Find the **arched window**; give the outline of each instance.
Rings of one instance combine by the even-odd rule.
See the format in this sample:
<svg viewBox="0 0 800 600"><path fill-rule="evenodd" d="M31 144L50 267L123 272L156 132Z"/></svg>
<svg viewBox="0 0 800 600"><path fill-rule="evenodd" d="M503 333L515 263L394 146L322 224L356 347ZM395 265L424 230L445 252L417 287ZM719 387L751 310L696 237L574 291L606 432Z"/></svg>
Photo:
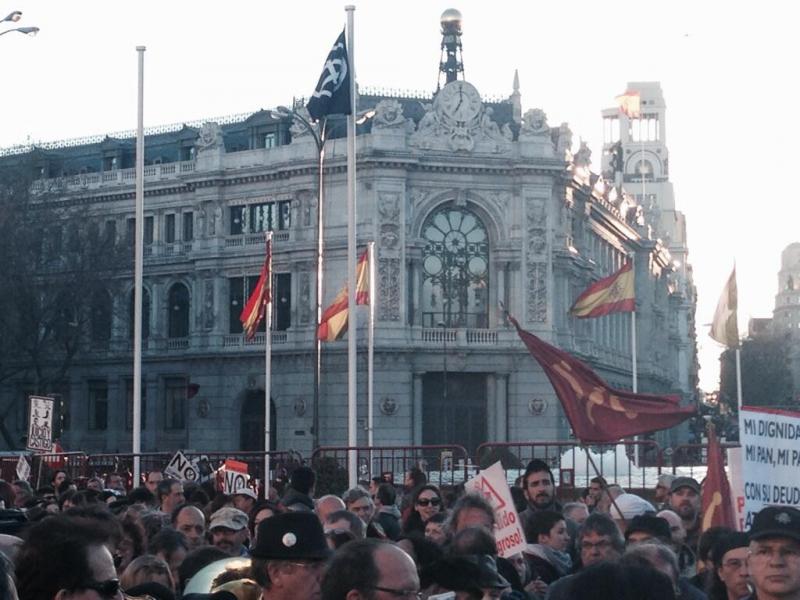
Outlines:
<svg viewBox="0 0 800 600"><path fill-rule="evenodd" d="M190 297L188 289L184 284L176 283L169 289L168 300L168 338L184 338L189 336L190 302Z"/></svg>
<svg viewBox="0 0 800 600"><path fill-rule="evenodd" d="M427 327L445 326L450 327L485 328L488 324L489 247L487 231L481 220L469 209L448 204L438 209L429 216L422 228L422 236L427 241L423 253L423 264L424 276L422 292L423 325Z"/></svg>
<svg viewBox="0 0 800 600"><path fill-rule="evenodd" d="M635 172L637 176L646 179L653 179L654 175L654 169L652 164L649 160L641 159L635 162Z"/></svg>
<svg viewBox="0 0 800 600"><path fill-rule="evenodd" d="M104 343L109 341L111 337L112 317L111 296L104 290L98 290L92 296L90 307L91 312L90 325L91 341L97 343Z"/></svg>
<svg viewBox="0 0 800 600"><path fill-rule="evenodd" d="M142 293L142 339L148 339L150 326L150 314L151 310L150 293L146 288L143 288ZM130 294L129 309L129 336L132 340L135 332L134 328L135 308L135 292L133 289Z"/></svg>

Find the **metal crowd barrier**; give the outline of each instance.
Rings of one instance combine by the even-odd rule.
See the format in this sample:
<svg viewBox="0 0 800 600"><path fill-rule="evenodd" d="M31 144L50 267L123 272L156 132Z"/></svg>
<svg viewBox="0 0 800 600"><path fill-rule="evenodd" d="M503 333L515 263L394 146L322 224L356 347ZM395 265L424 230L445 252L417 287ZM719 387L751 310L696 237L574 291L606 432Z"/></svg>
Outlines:
<svg viewBox="0 0 800 600"><path fill-rule="evenodd" d="M699 481L705 477L707 461L707 444L684 444L676 446L671 452L664 451L664 455L666 456L665 463L668 462L672 473L677 475L693 477ZM740 447L740 443L721 443L720 445L723 450ZM727 461L727 453L723 451L723 460Z"/></svg>
<svg viewBox="0 0 800 600"><path fill-rule="evenodd" d="M498 461L502 462L511 485L523 473L528 462L534 459L541 459L551 468L557 485L563 489L588 487L590 480L598 475L594 467L587 458L585 449L574 441L533 441L529 442L491 442L482 444L477 448L476 463L481 469L486 468ZM592 444L587 447L598 470L608 483L617 483L627 489L647 489L655 486L655 480L661 472L661 451L658 444L651 440L632 440L606 445Z"/></svg>
<svg viewBox="0 0 800 600"><path fill-rule="evenodd" d="M348 479L348 457L350 452L355 452L358 466L358 480L367 482L373 477L390 474L394 485L403 485L403 480L406 472L416 466L426 473L429 482L438 486L452 486L463 482L477 471L464 447L456 445L423 445L421 446L390 446L370 447L362 446L354 447L340 446L320 447L314 450L311 457L310 466L317 471L317 494L342 493L347 489Z"/></svg>

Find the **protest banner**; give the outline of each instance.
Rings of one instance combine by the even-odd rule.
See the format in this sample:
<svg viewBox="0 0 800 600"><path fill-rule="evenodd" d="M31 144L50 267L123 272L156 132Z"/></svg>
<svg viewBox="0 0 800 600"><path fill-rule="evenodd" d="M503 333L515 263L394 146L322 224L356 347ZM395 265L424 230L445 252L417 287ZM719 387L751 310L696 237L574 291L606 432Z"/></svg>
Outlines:
<svg viewBox="0 0 800 600"><path fill-rule="evenodd" d="M223 464L224 478L223 492L227 495L231 495L235 494L240 490L248 487L249 480L248 467L246 463L229 459Z"/></svg>
<svg viewBox="0 0 800 600"><path fill-rule="evenodd" d="M181 452L178 450L164 470L165 475L183 481L188 481L193 482L198 480L198 472L196 468L196 464L192 462Z"/></svg>
<svg viewBox="0 0 800 600"><path fill-rule="evenodd" d="M526 539L513 501L504 470L501 463L497 462L464 484L466 493L477 493L483 495L492 507L495 514L495 537L499 556L506 557L522 552L526 547Z"/></svg>
<svg viewBox="0 0 800 600"><path fill-rule="evenodd" d="M744 492L744 529L750 529L754 515L764 507L773 505L794 506L800 505L800 483L797 476L800 465L800 413L777 409L756 407L743 407L740 411L740 438L742 449L742 488Z"/></svg>
<svg viewBox="0 0 800 600"><path fill-rule="evenodd" d="M736 528L739 531L744 531L745 510L744 485L742 478L742 447L727 448L727 463L729 471L730 485Z"/></svg>
<svg viewBox="0 0 800 600"><path fill-rule="evenodd" d="M48 397L29 396L29 425L27 443L27 448L31 450L42 452L52 452L53 448L53 411L54 403L53 399Z"/></svg>

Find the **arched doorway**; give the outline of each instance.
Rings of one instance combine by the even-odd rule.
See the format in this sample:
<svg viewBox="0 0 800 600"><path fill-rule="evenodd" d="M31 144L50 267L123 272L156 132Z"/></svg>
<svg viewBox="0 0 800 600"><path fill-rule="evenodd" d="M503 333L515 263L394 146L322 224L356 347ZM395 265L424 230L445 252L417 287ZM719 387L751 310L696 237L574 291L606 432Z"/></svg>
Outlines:
<svg viewBox="0 0 800 600"><path fill-rule="evenodd" d="M240 420L240 441L239 450L244 451L264 451L265 403L265 395L263 390L252 390L247 392L242 406ZM276 412L274 402L270 401L270 450L276 450Z"/></svg>

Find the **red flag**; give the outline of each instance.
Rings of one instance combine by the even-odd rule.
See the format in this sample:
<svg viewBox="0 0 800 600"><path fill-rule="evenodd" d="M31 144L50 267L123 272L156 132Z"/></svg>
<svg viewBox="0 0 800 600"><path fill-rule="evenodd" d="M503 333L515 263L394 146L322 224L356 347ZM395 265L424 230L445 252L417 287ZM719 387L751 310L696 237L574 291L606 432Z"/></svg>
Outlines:
<svg viewBox="0 0 800 600"><path fill-rule="evenodd" d="M271 300L271 263L272 255L271 240L268 239L266 243L266 254L265 261L255 288L249 298L240 315L240 320L246 335L246 339L250 340L254 337L260 323L265 315L267 307Z"/></svg>
<svg viewBox="0 0 800 600"><path fill-rule="evenodd" d="M597 281L584 290L576 300L570 310L571 314L579 318L586 318L597 317L619 312L631 312L635 310L635 296L634 273L632 269L632 263L628 262L613 274Z"/></svg>
<svg viewBox="0 0 800 600"><path fill-rule="evenodd" d="M678 396L662 396L635 393L611 388L585 364L563 351L546 343L534 335L522 329L514 318L508 316L531 354L541 366L553 386L554 390L562 405L576 438L583 442L601 443L613 442L625 437L638 435L675 426L695 414L695 407L680 407Z"/></svg>
<svg viewBox="0 0 800 600"><path fill-rule="evenodd" d="M638 119L641 115L641 99L639 91L632 91L628 90L623 94L616 97L617 103L621 112L632 119Z"/></svg>
<svg viewBox="0 0 800 600"><path fill-rule="evenodd" d="M338 293L333 302L324 310L317 333L318 339L322 341L334 341L340 338L347 329L348 319L348 288L346 284ZM356 305L369 305L369 277L368 250L364 250L358 261L356 272Z"/></svg>
<svg viewBox="0 0 800 600"><path fill-rule="evenodd" d="M711 527L722 526L736 530L730 485L725 471L722 450L712 425L708 431L707 466L707 473L702 492L702 527L701 531L705 531Z"/></svg>

